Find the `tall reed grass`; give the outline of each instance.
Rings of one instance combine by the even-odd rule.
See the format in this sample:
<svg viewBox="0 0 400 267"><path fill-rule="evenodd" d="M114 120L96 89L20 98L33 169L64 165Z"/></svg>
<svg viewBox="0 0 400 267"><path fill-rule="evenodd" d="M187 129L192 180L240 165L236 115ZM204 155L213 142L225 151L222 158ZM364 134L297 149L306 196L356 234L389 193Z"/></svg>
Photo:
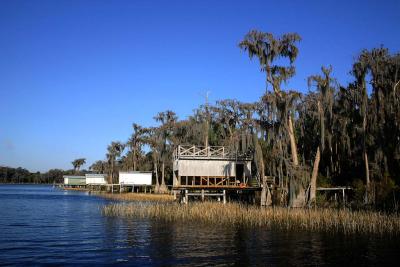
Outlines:
<svg viewBox="0 0 400 267"><path fill-rule="evenodd" d="M211 224L234 225L239 225L249 227L256 227L277 228L287 230L300 230L333 232L338 232L347 234L360 233L366 234L393 235L400 235L400 215L389 215L377 212L367 211L352 211L344 209L339 210L335 209L291 209L279 207L267 208L263 208L232 203L224 205L213 202L205 202L203 203L191 203L187 205L181 205L176 203L151 205L133 204L111 204L103 207L103 214L107 216L119 216L145 218L149 218L173 222L193 222Z"/></svg>

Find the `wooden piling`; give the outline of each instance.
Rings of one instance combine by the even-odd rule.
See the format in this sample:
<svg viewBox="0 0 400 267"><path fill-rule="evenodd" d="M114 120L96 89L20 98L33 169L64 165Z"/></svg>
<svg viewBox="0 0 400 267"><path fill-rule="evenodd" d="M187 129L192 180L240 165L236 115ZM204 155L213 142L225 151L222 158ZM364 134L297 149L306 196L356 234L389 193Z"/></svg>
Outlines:
<svg viewBox="0 0 400 267"><path fill-rule="evenodd" d="M226 204L226 190L223 190L223 204Z"/></svg>

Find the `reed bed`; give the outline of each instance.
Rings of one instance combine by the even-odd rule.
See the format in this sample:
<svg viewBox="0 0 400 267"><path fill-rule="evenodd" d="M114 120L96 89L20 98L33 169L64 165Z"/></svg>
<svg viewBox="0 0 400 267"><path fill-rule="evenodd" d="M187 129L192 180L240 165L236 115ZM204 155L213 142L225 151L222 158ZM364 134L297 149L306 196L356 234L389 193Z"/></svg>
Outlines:
<svg viewBox="0 0 400 267"><path fill-rule="evenodd" d="M173 201L173 197L172 195L162 194L154 194L134 193L123 193L119 194L100 193L99 196L109 199L113 200L124 201L133 201L154 202L171 202Z"/></svg>
<svg viewBox="0 0 400 267"><path fill-rule="evenodd" d="M361 234L396 235L400 235L400 216L395 214L389 215L377 212L367 211L352 211L344 209L339 210L333 209L291 209L279 207L267 208L263 208L230 203L223 205L221 203L205 202L203 203L191 203L187 205L182 205L174 203L170 204L147 205L137 204L111 204L103 207L102 213L107 216L121 216L126 217L149 218L171 222L193 222L209 224L234 225L238 225L248 227L262 227L287 230L303 230L312 231L335 232L350 234L363 233Z"/></svg>

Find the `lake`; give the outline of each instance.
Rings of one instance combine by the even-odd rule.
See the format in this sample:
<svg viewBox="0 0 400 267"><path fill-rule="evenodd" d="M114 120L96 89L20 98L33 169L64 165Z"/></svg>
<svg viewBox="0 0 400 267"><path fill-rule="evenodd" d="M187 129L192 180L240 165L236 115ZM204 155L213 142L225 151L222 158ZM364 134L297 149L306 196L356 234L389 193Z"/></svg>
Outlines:
<svg viewBox="0 0 400 267"><path fill-rule="evenodd" d="M0 265L9 265L28 266L34 265L73 266L91 265L160 266L226 266L334 266L341 265L370 266L397 265L400 243L398 238L383 237L351 236L303 232L272 231L259 228L252 229L233 227L192 224L164 223L154 220L106 217L101 214L101 207L111 201L91 195L86 192L65 191L48 186L34 185L0 185Z"/></svg>

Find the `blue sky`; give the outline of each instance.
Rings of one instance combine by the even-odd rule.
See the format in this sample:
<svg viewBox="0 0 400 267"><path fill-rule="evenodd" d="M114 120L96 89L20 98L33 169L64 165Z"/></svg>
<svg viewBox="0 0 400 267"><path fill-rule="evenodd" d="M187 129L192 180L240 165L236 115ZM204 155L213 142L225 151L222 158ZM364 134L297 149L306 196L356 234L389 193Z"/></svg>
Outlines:
<svg viewBox="0 0 400 267"><path fill-rule="evenodd" d="M210 100L233 98L243 101L257 101L264 91L264 75L260 73L257 60L251 61L236 45L251 28L278 34L297 31L303 39L299 45L300 53L296 62L297 74L287 86L304 92L308 90L306 80L308 76L319 72L322 65L332 64L335 76L342 85L352 80L348 73L352 63L361 49L384 45L394 52L399 52L400 1L111 1L33 1L1 0L0 5L0 164L14 167L21 166L33 171L45 171L51 168L71 168L71 160L80 157L88 158L86 168L95 160L104 158L107 146L112 140L126 141L131 133L133 121L148 126L155 124L152 118L157 112L172 108L181 119L187 117L204 99L204 92L211 91Z"/></svg>

